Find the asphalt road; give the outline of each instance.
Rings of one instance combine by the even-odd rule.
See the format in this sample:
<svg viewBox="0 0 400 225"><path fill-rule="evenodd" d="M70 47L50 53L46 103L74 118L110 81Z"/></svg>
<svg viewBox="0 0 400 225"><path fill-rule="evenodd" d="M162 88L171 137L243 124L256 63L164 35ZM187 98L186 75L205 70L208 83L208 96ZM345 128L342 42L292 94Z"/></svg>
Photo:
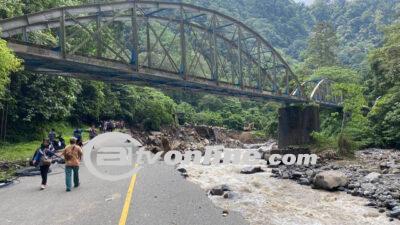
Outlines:
<svg viewBox="0 0 400 225"><path fill-rule="evenodd" d="M135 225L243 225L247 224L241 216L234 212L230 212L226 217L222 215L223 210L214 206L207 196L204 190L186 180L171 166L165 165L162 161L152 165L148 165L141 169L137 175L135 183L128 179L112 182L95 177L83 164L80 169L81 186L69 192L65 192L64 177L64 169L58 165L52 165L53 172L49 174L48 183L49 187L45 190L39 191L40 177L28 177L20 178L16 184L0 189L0 225L74 225L92 225L120 224L121 216L126 215L125 223ZM134 183L132 198L127 197L128 189ZM106 140L107 143L119 142L115 140Z"/></svg>

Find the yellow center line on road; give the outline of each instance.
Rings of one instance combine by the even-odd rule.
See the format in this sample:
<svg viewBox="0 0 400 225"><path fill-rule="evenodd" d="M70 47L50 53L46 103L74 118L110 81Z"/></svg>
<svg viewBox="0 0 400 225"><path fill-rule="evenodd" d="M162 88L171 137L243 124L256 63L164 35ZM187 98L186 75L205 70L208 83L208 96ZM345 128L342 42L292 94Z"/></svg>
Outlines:
<svg viewBox="0 0 400 225"><path fill-rule="evenodd" d="M129 212L129 210L131 203L133 193L136 181L137 174L134 174L131 179L130 183L125 200L123 209L122 210L120 218L119 225L125 225L126 223ZM137 167L137 165L134 166Z"/></svg>

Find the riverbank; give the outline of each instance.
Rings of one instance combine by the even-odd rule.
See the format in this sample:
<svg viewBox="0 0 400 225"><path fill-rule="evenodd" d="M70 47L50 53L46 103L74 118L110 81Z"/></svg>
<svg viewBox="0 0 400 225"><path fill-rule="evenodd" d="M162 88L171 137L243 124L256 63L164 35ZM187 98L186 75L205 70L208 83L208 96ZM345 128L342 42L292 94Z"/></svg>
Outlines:
<svg viewBox="0 0 400 225"><path fill-rule="evenodd" d="M241 169L234 166L220 166L216 167L191 167L187 168L188 180L197 184L207 192L211 189L222 184L226 185L230 189L229 194L221 196L213 195L209 196L216 206L220 207L227 211L236 211L241 213L243 217L253 225L319 225L377 225L396 224L388 220L384 214L381 214L372 208L364 206L368 201L365 199L348 195L338 192L328 192L319 190L315 190L297 184L288 180L281 180L270 177L272 174L269 168L264 171L266 172L249 175L240 174Z"/></svg>
<svg viewBox="0 0 400 225"><path fill-rule="evenodd" d="M202 187L207 193L211 193L216 188L217 195L209 195L216 205L231 210L237 210L249 218L254 218L254 224L260 224L267 219L266 215L271 214L276 216L269 224L350 224L400 224L400 220L397 220L397 208L399 201L400 182L395 178L398 170L396 165L400 159L400 152L393 150L370 149L362 151L358 151L352 159L340 159L334 151L324 151L319 154L319 162L311 171L307 171L308 168L296 171L296 167L281 166L277 168L268 168L266 160L260 160L259 165L261 169L256 169L259 173L248 175L241 173L244 166L226 165L213 166L205 165L194 165L184 168L179 168L185 177ZM220 128L200 126L201 127L182 127L166 132L153 132L146 134L135 134L140 137L148 150L154 153L161 151L178 150L182 152L190 150L198 150L203 151L205 147L215 145L219 148L231 148L243 151L250 149L256 149L265 156L269 155L273 149L277 149L276 143L270 139L258 144L256 139L249 138L249 133L233 133ZM328 191L312 189L306 185L312 185L314 176L323 171L343 171L347 183ZM269 199L273 196L280 196L276 199ZM381 174L375 174L378 168ZM371 201L371 197L375 198L375 201ZM287 221L282 217L288 217ZM281 197L286 195L290 197Z"/></svg>
<svg viewBox="0 0 400 225"><path fill-rule="evenodd" d="M288 179L293 180L302 185L316 187L313 181L317 175L327 171L333 171L346 177L347 184L335 187L333 191L337 191L349 194L349 195L362 197L368 200L366 205L375 209L381 213L385 213L391 220L400 219L400 151L396 150L372 149L368 149L356 152L355 160L336 160L322 161L316 165L304 166L286 166L282 165L277 168L272 169L272 176L281 179Z"/></svg>
<svg viewBox="0 0 400 225"><path fill-rule="evenodd" d="M253 225L307 225L311 224L326 225L359 225L369 224L373 225L400 224L400 220L388 216L391 210L385 207L374 207L366 196L345 194L347 189L354 183L356 174L346 174L351 182L341 191L330 191L313 189L308 186L293 182L294 177L298 177L296 181L300 180L299 173L291 172L286 179L276 176L276 171L286 171L284 166L277 168L269 168L265 160L259 160L258 165L253 166L262 168L251 174L243 174L244 165L192 165L179 167L179 171L183 171L188 180L199 185L204 191L208 193L209 197L217 206L229 211L238 211ZM375 154L358 153L355 159L351 161L331 161L327 164L337 164L345 168L346 163L354 166L367 160L373 162L380 151ZM394 186L398 183L394 180L381 183L381 179L375 183L381 185L380 188L386 188L395 191ZM326 166L327 170L340 168L340 166ZM248 149L235 149L243 152ZM224 147L218 145L219 149Z"/></svg>

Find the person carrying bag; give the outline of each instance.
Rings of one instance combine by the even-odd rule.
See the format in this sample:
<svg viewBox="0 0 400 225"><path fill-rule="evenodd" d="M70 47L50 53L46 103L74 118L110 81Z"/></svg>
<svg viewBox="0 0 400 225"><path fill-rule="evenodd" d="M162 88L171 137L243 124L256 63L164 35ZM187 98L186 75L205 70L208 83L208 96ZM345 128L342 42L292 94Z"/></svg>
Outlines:
<svg viewBox="0 0 400 225"><path fill-rule="evenodd" d="M66 163L65 172L66 177L65 181L66 185L66 191L69 192L71 191L71 178L73 172L74 187L76 188L80 185L79 176L79 169L80 161L82 157L83 153L81 148L77 143L77 139L75 138L71 138L70 141L70 145L67 146L62 153L64 157Z"/></svg>
<svg viewBox="0 0 400 225"><path fill-rule="evenodd" d="M51 165L52 161L52 157L55 155L51 148L50 141L49 139L44 139L42 144L40 148L38 149L33 161L33 165L37 165L39 166L42 180L41 184L40 189L43 190L48 187L47 186L47 180L49 169Z"/></svg>

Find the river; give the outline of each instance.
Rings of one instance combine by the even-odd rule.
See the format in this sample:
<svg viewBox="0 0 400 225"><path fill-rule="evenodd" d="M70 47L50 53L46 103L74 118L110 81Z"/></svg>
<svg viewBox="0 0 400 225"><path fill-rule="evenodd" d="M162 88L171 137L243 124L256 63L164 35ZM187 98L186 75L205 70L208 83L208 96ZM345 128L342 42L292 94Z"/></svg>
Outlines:
<svg viewBox="0 0 400 225"><path fill-rule="evenodd" d="M239 173L245 165L190 165L184 166L189 176L188 180L198 185L206 191L218 185L227 184L235 194L235 197L231 199L226 199L220 196L209 196L215 205L229 211L238 211L249 221L251 225L358 225L356 224L364 225L369 224L371 225L400 224L398 220L390 222L388 217L383 213L379 213L377 209L371 208L364 205L368 203L366 199L359 197L354 197L342 192L330 192L312 189L308 186L302 186L292 181L273 178L271 176L271 170L265 166L265 161L260 160L258 164L263 166L265 172L248 175Z"/></svg>

